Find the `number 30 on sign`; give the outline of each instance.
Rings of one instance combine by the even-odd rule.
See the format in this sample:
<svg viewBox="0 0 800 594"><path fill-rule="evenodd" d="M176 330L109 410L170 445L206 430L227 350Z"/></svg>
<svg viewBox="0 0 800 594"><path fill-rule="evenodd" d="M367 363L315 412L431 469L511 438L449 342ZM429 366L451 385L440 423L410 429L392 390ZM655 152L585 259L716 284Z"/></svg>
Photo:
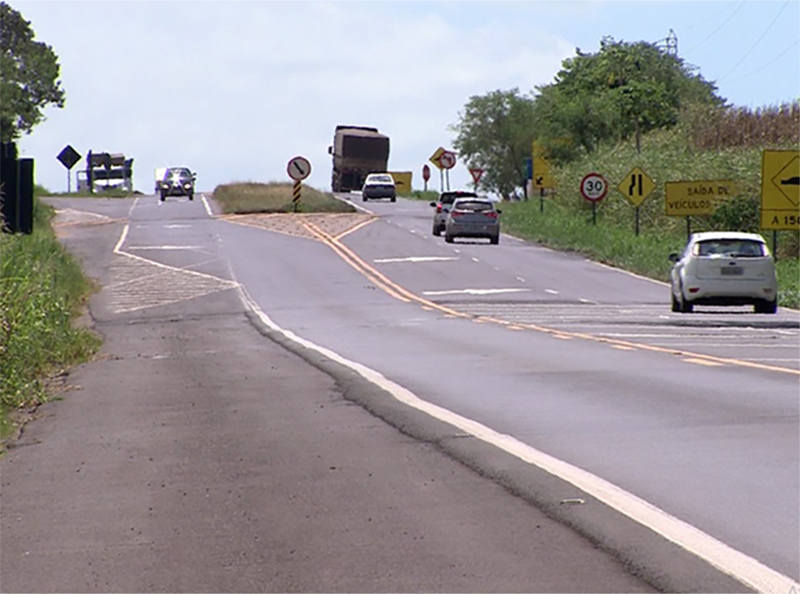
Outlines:
<svg viewBox="0 0 800 594"><path fill-rule="evenodd" d="M581 193L585 199L595 202L604 199L608 189L608 184L604 177L598 173L589 173L582 179L580 189Z"/></svg>

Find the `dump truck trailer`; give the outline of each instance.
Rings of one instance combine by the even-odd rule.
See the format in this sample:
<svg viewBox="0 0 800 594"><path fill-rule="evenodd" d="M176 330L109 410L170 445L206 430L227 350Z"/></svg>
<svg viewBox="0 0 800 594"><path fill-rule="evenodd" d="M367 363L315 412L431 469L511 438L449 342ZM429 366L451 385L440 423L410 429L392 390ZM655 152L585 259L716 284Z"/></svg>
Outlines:
<svg viewBox="0 0 800 594"><path fill-rule="evenodd" d="M332 179L331 186L333 192L347 192L361 189L364 180L369 173L387 171L390 144L389 137L379 132L375 127L340 125L336 127L333 142L328 151L332 156Z"/></svg>

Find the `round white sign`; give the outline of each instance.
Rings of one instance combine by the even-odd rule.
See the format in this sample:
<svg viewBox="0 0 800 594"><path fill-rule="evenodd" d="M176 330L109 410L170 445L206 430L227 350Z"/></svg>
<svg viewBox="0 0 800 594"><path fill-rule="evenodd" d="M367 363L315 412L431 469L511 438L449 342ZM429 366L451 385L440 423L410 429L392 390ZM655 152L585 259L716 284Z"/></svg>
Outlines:
<svg viewBox="0 0 800 594"><path fill-rule="evenodd" d="M608 184L603 176L597 173L590 173L582 178L580 189L581 193L585 199L592 201L601 201L605 196L608 189Z"/></svg>
<svg viewBox="0 0 800 594"><path fill-rule="evenodd" d="M454 153L447 151L440 156L439 162L443 169L449 169L454 167L456 163L456 157Z"/></svg>
<svg viewBox="0 0 800 594"><path fill-rule="evenodd" d="M296 156L289 161L287 165L287 173L294 181L300 181L308 177L311 171L311 163L304 157L300 156Z"/></svg>

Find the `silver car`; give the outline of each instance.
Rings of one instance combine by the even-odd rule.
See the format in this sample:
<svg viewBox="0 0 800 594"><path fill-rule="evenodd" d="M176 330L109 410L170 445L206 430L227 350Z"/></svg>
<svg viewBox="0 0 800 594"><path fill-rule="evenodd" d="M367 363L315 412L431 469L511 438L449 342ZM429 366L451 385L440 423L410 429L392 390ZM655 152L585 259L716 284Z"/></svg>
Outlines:
<svg viewBox="0 0 800 594"><path fill-rule="evenodd" d="M448 212L453 203L457 198L468 197L478 198L478 195L473 192L460 190L446 191L441 193L437 201L430 202L430 206L435 208L433 219L432 234L439 237L445 230L445 224Z"/></svg>
<svg viewBox="0 0 800 594"><path fill-rule="evenodd" d="M774 261L763 237L759 234L739 232L703 232L692 234L682 254L670 254L669 259L674 263L671 272L671 311L687 313L692 312L695 305L753 305L755 313L771 314L777 312L777 280Z"/></svg>
<svg viewBox="0 0 800 594"><path fill-rule="evenodd" d="M487 198L476 198L459 198L454 201L447 215L445 223L445 241L451 244L456 237L479 238L488 238L491 244L498 244L500 235L500 224L499 215L503 212L496 208L494 201Z"/></svg>

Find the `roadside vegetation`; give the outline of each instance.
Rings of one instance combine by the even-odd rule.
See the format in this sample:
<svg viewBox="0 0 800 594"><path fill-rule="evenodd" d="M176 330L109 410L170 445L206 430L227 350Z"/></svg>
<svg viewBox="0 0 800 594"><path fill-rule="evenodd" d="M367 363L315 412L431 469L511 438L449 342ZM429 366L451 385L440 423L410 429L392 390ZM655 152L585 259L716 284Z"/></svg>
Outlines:
<svg viewBox="0 0 800 594"><path fill-rule="evenodd" d="M76 324L93 289L77 261L60 245L49 223L55 211L37 198L35 203L34 230L30 235L0 233L0 362L0 436L7 437L16 429L16 416L47 400L51 381L67 368L87 360L95 353L100 343L99 339L89 328ZM37 194L48 193L42 188L37 188Z"/></svg>
<svg viewBox="0 0 800 594"><path fill-rule="evenodd" d="M775 253L779 280L779 306L800 309L800 234L796 231L761 231L759 218L762 152L765 147L774 150L798 150L797 135L800 131L800 110L795 105L793 122L777 117L779 109L750 113L749 120L743 124L741 113L725 127L707 128L707 135L699 135L692 113L676 127L651 132L641 137L641 152L637 151L634 139L629 139L551 169L558 189L541 197L537 191L526 200L505 202L502 208L504 231L557 249L580 252L591 259L667 282L671 265L667 258L670 253L683 251L689 231L732 230L761 233ZM737 182L738 193L718 205L714 213L708 216L674 217L665 215L664 182L683 180L732 180ZM617 186L635 166L639 168L655 181L656 188L639 207L639 232L636 236L636 208L617 190ZM610 184L608 194L595 208L579 194L580 180L589 172L600 172ZM757 137L746 138L737 131L761 128ZM784 114L791 114L791 108L784 108ZM794 139L788 132L796 129Z"/></svg>
<svg viewBox="0 0 800 594"><path fill-rule="evenodd" d="M296 205L293 201L293 184L275 182L269 183L241 182L221 185L214 188L213 199L223 207L224 214L288 213L294 212L303 213L331 212L336 213L355 212L354 207L340 200L335 199L329 194L304 185L301 188L300 199Z"/></svg>

